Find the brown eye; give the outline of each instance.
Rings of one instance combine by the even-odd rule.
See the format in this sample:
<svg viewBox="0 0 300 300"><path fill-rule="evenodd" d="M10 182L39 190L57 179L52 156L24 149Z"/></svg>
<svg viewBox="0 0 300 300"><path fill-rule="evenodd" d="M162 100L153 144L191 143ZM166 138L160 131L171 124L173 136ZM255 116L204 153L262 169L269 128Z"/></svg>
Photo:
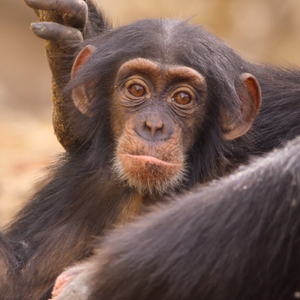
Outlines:
<svg viewBox="0 0 300 300"><path fill-rule="evenodd" d="M138 84L135 84L131 85L128 89L129 92L132 96L137 97L141 97L145 95L146 93L146 91L144 87Z"/></svg>
<svg viewBox="0 0 300 300"><path fill-rule="evenodd" d="M176 93L173 97L172 100L178 103L178 104L185 105L191 102L192 98L188 93L182 92L178 92L180 93Z"/></svg>

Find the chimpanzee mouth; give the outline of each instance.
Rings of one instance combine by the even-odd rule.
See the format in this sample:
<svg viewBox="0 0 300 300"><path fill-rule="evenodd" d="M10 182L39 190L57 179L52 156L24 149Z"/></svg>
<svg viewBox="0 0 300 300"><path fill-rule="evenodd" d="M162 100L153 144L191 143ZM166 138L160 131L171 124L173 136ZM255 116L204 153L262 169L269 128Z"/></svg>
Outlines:
<svg viewBox="0 0 300 300"><path fill-rule="evenodd" d="M186 171L185 170L184 162L175 157L177 159L173 162L167 162L156 157L148 155L136 155L132 154L118 153L113 162L113 168L117 177L120 182L126 182L126 185L133 187L141 193L162 194L167 190L172 190L179 186L185 178Z"/></svg>
<svg viewBox="0 0 300 300"><path fill-rule="evenodd" d="M167 162L153 156L143 155L138 155L124 154L120 154L120 156L124 156L128 158L127 159L140 161L142 163L146 164L159 166L164 167L177 167L182 165L183 164L173 163Z"/></svg>

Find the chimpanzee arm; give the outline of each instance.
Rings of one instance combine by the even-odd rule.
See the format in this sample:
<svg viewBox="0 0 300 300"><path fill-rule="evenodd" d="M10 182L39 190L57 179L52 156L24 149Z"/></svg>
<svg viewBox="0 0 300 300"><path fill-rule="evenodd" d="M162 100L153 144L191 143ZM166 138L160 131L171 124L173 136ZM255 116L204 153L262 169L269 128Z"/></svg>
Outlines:
<svg viewBox="0 0 300 300"><path fill-rule="evenodd" d="M98 35L112 27L109 22L102 13L91 0L62 0L58 1L52 0L24 0L27 5L34 9L39 18L39 22L32 23L31 27L34 33L39 37L46 40L46 53L52 74L52 87L54 108L53 117L53 121L55 132L59 141L67 151L77 146L75 135L68 121L68 110L66 106L71 104L72 100L64 92L64 88L69 81L72 66L81 44L82 40Z"/></svg>
<svg viewBox="0 0 300 300"><path fill-rule="evenodd" d="M64 278L58 278L57 287L54 291L55 300L135 299L144 300L162 299L167 300L191 300L195 299L208 300L214 299L223 300L251 300L255 299L280 300L294 299L298 297L297 286L300 280L300 141L299 138L285 148L259 160L245 170L221 181L212 184L208 187L188 194L132 224L108 236L102 243L101 250L84 265L75 266L62 274L65 278L74 276L75 280L63 287Z"/></svg>

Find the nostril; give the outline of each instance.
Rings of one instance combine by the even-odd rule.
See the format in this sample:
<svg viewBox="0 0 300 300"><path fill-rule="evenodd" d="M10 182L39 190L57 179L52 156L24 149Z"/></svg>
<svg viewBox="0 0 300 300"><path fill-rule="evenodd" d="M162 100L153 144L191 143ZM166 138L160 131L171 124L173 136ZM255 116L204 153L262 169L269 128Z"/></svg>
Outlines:
<svg viewBox="0 0 300 300"><path fill-rule="evenodd" d="M147 131L148 130L150 130L149 125L148 127L147 122L144 122L143 129Z"/></svg>
<svg viewBox="0 0 300 300"><path fill-rule="evenodd" d="M164 127L163 123L162 125L161 125L155 129L158 130L156 131L162 132Z"/></svg>

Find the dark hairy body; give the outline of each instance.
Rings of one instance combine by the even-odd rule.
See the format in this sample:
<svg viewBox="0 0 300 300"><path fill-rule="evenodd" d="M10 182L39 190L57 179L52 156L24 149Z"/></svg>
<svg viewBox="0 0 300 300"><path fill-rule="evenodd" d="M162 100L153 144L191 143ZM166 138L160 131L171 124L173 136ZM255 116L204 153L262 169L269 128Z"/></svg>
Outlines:
<svg viewBox="0 0 300 300"><path fill-rule="evenodd" d="M114 231L101 240L95 255L84 263L76 265L65 272L57 279L57 287L61 283L60 290L54 290L55 300L100 300L104 299L119 300L141 299L188 300L200 299L205 300L252 300L256 299L277 300L299 299L300 270L299 266L300 254L300 139L298 138L285 147L256 160L243 170L219 181L215 181L205 188L195 189L184 195L175 197L171 203L157 206L153 212L122 228ZM70 277L74 279L63 286L63 281Z"/></svg>
<svg viewBox="0 0 300 300"><path fill-rule="evenodd" d="M229 173L241 164L247 163L251 155L258 155L269 151L300 133L299 83L300 75L299 70L288 70L251 64L243 59L221 41L201 28L182 21L158 20L142 20L129 25L113 29L93 3L74 0L56 1L26 0L27 4L36 9L56 10L49 18L58 23L41 23L31 26L37 35L50 41L47 45L47 53L53 75L55 105L54 114L54 124L57 136L67 151L51 169L41 188L3 233L1 240L0 275L0 293L6 299L48 299L55 279L68 266L92 254L95 238L114 226L126 222L142 212L144 207L164 200L166 195L180 192Z"/></svg>

